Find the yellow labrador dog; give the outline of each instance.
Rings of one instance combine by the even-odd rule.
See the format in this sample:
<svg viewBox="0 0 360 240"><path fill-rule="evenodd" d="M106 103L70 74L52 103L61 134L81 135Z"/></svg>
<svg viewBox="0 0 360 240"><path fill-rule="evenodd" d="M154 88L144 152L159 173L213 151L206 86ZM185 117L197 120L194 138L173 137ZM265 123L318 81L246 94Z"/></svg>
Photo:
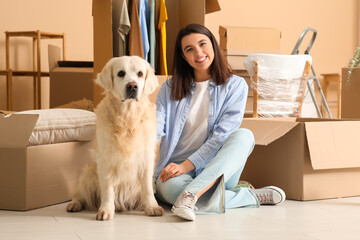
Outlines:
<svg viewBox="0 0 360 240"><path fill-rule="evenodd" d="M156 116L155 105L151 103L148 97L158 86L158 81L149 63L139 57L133 56L125 56L117 58L112 58L98 75L96 82L105 89L105 96L95 110L97 118L96 129L95 163L85 168L80 178L78 190L73 199L67 206L67 211L72 212L80 211L85 207L98 210L96 220L107 220L112 219L115 211L144 210L147 215L154 216L160 216L164 214L163 208L159 206L154 196L152 180L156 154Z"/></svg>

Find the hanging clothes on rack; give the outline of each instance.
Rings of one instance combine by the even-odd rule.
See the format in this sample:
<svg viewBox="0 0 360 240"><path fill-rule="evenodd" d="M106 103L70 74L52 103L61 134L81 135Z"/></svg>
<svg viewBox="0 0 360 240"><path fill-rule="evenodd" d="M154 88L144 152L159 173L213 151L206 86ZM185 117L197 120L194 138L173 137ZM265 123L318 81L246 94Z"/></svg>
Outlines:
<svg viewBox="0 0 360 240"><path fill-rule="evenodd" d="M139 20L141 33L143 50L145 60L148 61L148 55L150 47L148 33L148 26L150 11L148 0L139 0Z"/></svg>
<svg viewBox="0 0 360 240"><path fill-rule="evenodd" d="M143 44L142 41L140 26L138 4L138 0L129 0L130 10L129 8L130 15L131 29L129 35L129 55L131 56L136 55L142 57L140 58L144 58Z"/></svg>
<svg viewBox="0 0 360 240"><path fill-rule="evenodd" d="M158 28L160 31L160 40L159 38L160 44L160 70L159 74L163 75L167 75L167 69L166 50L166 22L168 19L166 7L165 2L165 0L160 0L160 12L159 19Z"/></svg>
<svg viewBox="0 0 360 240"><path fill-rule="evenodd" d="M131 27L128 11L127 2L127 0L112 0L112 18L113 26L112 24L113 32L113 57L117 57L121 56L126 55L127 51L126 46L126 38L130 31Z"/></svg>

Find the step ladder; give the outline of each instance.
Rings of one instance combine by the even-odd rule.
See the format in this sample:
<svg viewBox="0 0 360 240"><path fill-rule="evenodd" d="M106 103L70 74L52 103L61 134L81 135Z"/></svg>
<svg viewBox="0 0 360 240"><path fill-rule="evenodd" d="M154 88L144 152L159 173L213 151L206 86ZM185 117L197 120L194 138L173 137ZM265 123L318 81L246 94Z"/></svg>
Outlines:
<svg viewBox="0 0 360 240"><path fill-rule="evenodd" d="M307 33L311 31L312 32L312 36L310 41L305 51L304 50L304 54L309 54L309 52L316 38L317 32L317 30L309 27L307 27L302 33L299 38L291 54L294 55L298 55L299 53L299 48L303 40ZM329 118L332 118L332 116L327 103L326 99L322 90L322 88L317 77L312 63L311 66L312 76L309 75L308 79L312 79L315 83L320 93L323 106L328 114ZM311 86L310 81L307 82L308 89L317 112L317 113L320 118L324 118L323 117L320 110L315 98L315 95Z"/></svg>

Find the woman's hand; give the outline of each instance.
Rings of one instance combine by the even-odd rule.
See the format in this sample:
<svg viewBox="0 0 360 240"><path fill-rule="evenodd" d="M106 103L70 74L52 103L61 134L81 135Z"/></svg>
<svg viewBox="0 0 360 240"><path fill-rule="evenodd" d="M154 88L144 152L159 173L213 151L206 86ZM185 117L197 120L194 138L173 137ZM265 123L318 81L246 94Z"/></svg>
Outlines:
<svg viewBox="0 0 360 240"><path fill-rule="evenodd" d="M163 182L164 182L173 177L176 177L180 175L188 172L194 169L195 167L191 161L189 160L185 160L183 163L179 164L172 163L168 164L164 169L163 168L159 177Z"/></svg>

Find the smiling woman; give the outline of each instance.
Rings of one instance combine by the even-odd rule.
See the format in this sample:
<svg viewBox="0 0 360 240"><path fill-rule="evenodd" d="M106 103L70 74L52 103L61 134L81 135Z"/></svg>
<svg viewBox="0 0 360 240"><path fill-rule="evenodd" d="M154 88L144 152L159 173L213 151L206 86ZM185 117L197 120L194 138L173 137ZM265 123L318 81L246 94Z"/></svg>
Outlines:
<svg viewBox="0 0 360 240"><path fill-rule="evenodd" d="M247 129L238 129L242 122L247 98L248 87L244 79L231 74L231 70L223 59L217 42L211 32L202 25L190 24L179 32L176 42L174 57L174 77L163 84L157 96L157 134L158 140L162 140L160 147L160 154L154 174L156 181L156 194L159 199L169 204L173 205L172 210L177 216L187 220L195 220L195 213L217 213L224 212L226 208L257 206L261 204L277 204L285 201L285 193L277 187L268 187L263 189L253 190L242 187L236 188L247 159L254 147L254 137L251 131Z"/></svg>
<svg viewBox="0 0 360 240"><path fill-rule="evenodd" d="M202 34L194 33L184 37L181 42L183 50L184 57L190 66L194 68L195 81L200 82L208 80L211 76L208 70L212 63L214 59L214 52L212 44L210 39L206 36Z"/></svg>
<svg viewBox="0 0 360 240"><path fill-rule="evenodd" d="M224 60L217 42L213 34L206 28L197 24L190 24L179 32L175 45L174 58L174 66L171 93L171 98L174 100L180 100L190 92L190 87L192 83L193 79L198 82L208 80L212 77L216 85L224 84L230 76L231 72L230 69Z"/></svg>

